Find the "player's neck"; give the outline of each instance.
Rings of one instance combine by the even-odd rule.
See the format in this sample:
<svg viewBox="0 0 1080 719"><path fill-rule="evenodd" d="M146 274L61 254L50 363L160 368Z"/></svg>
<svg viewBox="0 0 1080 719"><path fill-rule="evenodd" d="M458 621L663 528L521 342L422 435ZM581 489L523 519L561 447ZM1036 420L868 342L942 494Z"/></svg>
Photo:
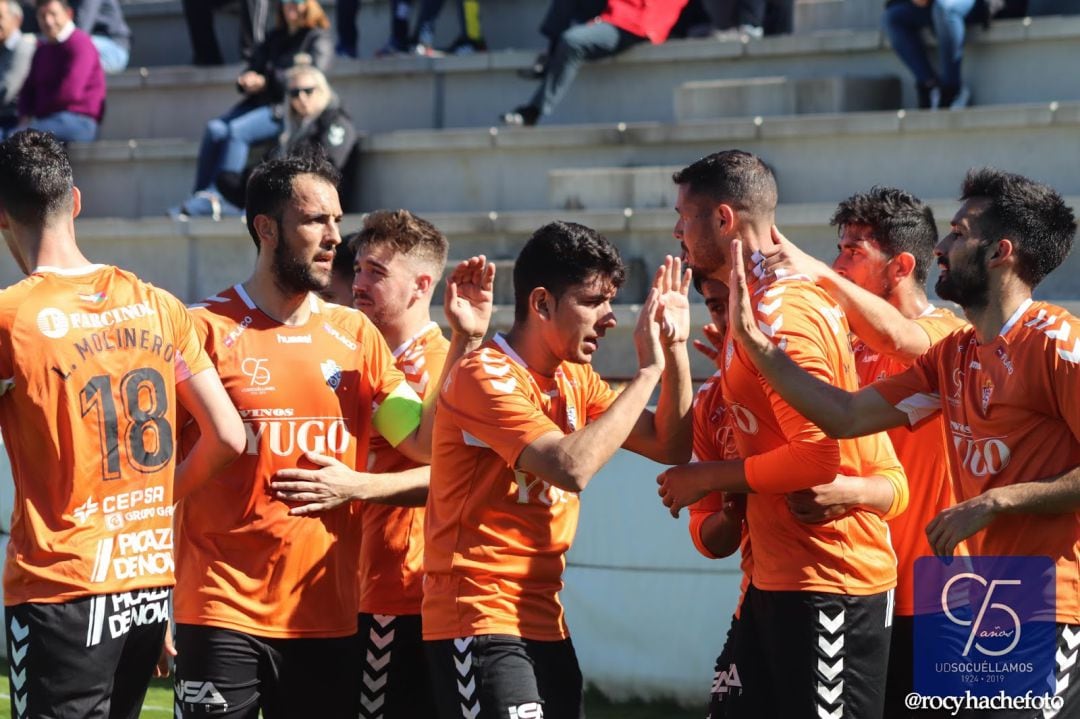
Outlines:
<svg viewBox="0 0 1080 719"><path fill-rule="evenodd" d="M33 229L21 228L13 231L13 241L9 244L18 264L28 274L38 267L52 267L62 269L76 269L92 264L82 253L75 240L73 224L65 226Z"/></svg>
<svg viewBox="0 0 1080 719"><path fill-rule="evenodd" d="M989 302L983 307L964 307L964 314L973 327L979 343L984 345L994 341L1006 324L1023 304L1031 298L1031 288L1013 277L1011 282L1004 283L1002 287L991 288Z"/></svg>
<svg viewBox="0 0 1080 719"><path fill-rule="evenodd" d="M549 351L540 333L531 329L524 324L515 322L511 330L504 335L506 341L531 370L541 375L548 377L554 376L556 370L560 363L559 358Z"/></svg>
<svg viewBox="0 0 1080 719"><path fill-rule="evenodd" d="M743 222L738 228L737 238L742 241L744 258L748 263L750 257L754 252L773 248L776 244L772 238L771 232L772 222L758 223Z"/></svg>
<svg viewBox="0 0 1080 719"><path fill-rule="evenodd" d="M425 307L422 312L414 312L407 310L394 321L392 325L381 327L379 329L391 350L395 350L421 332L431 321L429 308Z"/></svg>
<svg viewBox="0 0 1080 719"><path fill-rule="evenodd" d="M913 288L899 286L894 288L886 300L907 319L917 319L925 313L931 304L923 291Z"/></svg>
<svg viewBox="0 0 1080 719"><path fill-rule="evenodd" d="M301 326L307 323L311 314L308 292L298 293L282 288L270 273L257 272L242 285L242 286L256 306L265 314L276 321L289 326Z"/></svg>

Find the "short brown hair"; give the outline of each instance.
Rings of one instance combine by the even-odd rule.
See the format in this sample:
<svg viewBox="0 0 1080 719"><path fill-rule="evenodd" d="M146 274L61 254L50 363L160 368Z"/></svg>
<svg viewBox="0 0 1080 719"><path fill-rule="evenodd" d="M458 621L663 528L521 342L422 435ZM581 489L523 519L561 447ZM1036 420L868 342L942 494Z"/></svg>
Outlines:
<svg viewBox="0 0 1080 719"><path fill-rule="evenodd" d="M404 209L374 211L366 216L361 230L348 239L349 250L355 255L359 250L373 246L386 245L392 248L395 253L404 255L432 265L441 276L446 264L449 246L447 239L432 223Z"/></svg>

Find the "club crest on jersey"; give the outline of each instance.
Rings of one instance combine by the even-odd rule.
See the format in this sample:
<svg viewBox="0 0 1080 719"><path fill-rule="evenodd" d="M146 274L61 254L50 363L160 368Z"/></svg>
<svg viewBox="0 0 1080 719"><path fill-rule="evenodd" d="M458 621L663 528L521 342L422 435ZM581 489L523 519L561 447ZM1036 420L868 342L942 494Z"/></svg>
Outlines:
<svg viewBox="0 0 1080 719"><path fill-rule="evenodd" d="M986 412L989 404L994 387L992 382L990 379L986 379L983 383L981 397L981 406L984 413Z"/></svg>
<svg viewBox="0 0 1080 719"><path fill-rule="evenodd" d="M342 377L342 368L333 360L331 359L324 362L320 363L321 370L327 385L333 390L337 390L340 384Z"/></svg>

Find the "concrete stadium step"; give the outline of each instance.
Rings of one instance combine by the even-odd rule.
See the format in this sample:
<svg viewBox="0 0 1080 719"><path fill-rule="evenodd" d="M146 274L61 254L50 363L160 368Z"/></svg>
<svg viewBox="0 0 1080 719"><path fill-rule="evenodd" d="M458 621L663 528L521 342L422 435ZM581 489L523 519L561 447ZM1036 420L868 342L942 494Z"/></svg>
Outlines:
<svg viewBox="0 0 1080 719"><path fill-rule="evenodd" d="M770 38L749 43L702 40L673 41L661 46L638 46L614 59L588 64L546 125L653 121L673 122L675 89L685 82L777 76L794 79L852 74L901 76L905 107L915 106L914 89L907 72L876 30L819 33ZM358 128L369 132L456 127L490 127L501 113L528 100L536 84L518 79L516 71L531 65L536 51L516 51L434 59L413 57L338 62L331 72L332 81ZM973 29L966 47L965 72L975 103L986 105L1080 99L1080 86L1072 69L1080 30L1080 16L996 22L988 32ZM101 139L200 137L206 120L221 114L238 100L234 85L239 66L220 68L137 68L110 78L108 108L101 130Z"/></svg>
<svg viewBox="0 0 1080 719"><path fill-rule="evenodd" d="M404 131L373 135L364 140L358 194L350 206L360 209L407 206L419 212L499 212L541 209L545 205L561 208L606 209L672 207L674 195L661 193L669 166L685 164L723 147L737 147L759 154L777 170L782 203L831 202L874 184L897 185L924 197L947 197L955 192L965 171L971 166L994 165L1040 179L1067 193L1080 193L1080 179L1073 160L1080 154L1080 102L984 107L952 112L888 112L723 120L672 125L653 123L492 130ZM155 217L188 196L194 176L196 144L189 141L154 140L71 145L76 180L85 189L84 214L88 217ZM651 167L664 165L648 182L649 172L639 172L642 181L628 186L653 190L653 194L626 194L625 168Z"/></svg>
<svg viewBox="0 0 1080 719"><path fill-rule="evenodd" d="M894 75L870 77L844 75L818 78L789 78L784 76L726 80L693 81L680 85L675 91L675 119L680 122L736 117L820 114L899 109L902 95L900 78Z"/></svg>
<svg viewBox="0 0 1080 719"><path fill-rule="evenodd" d="M191 52L180 0L141 0L122 3L125 18L132 29L134 38L131 62L132 66L155 66L180 64L190 60ZM548 3L541 0L484 0L481 19L485 37L492 49L539 48L545 43L538 30ZM795 27L798 32L840 29L875 29L880 25L881 5L879 0L795 0ZM358 19L361 57L371 57L386 41L389 27L390 3L385 0L362 0ZM217 12L215 22L221 49L228 62L239 62L238 37L238 12ZM441 15L437 24L436 46L448 47L459 33L458 22L449 11ZM322 4L333 19L335 0L324 0Z"/></svg>

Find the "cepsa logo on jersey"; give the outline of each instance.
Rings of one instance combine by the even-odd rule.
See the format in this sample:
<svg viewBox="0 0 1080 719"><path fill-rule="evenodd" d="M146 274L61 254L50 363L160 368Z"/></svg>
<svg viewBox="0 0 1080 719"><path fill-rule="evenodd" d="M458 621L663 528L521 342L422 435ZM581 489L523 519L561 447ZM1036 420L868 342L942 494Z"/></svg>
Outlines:
<svg viewBox="0 0 1080 719"><path fill-rule="evenodd" d="M43 308L38 314L36 321L39 331L49 339L62 339L71 329L101 329L143 318L157 314L147 303L135 303L97 313L86 313L82 312L66 313L54 307Z"/></svg>

